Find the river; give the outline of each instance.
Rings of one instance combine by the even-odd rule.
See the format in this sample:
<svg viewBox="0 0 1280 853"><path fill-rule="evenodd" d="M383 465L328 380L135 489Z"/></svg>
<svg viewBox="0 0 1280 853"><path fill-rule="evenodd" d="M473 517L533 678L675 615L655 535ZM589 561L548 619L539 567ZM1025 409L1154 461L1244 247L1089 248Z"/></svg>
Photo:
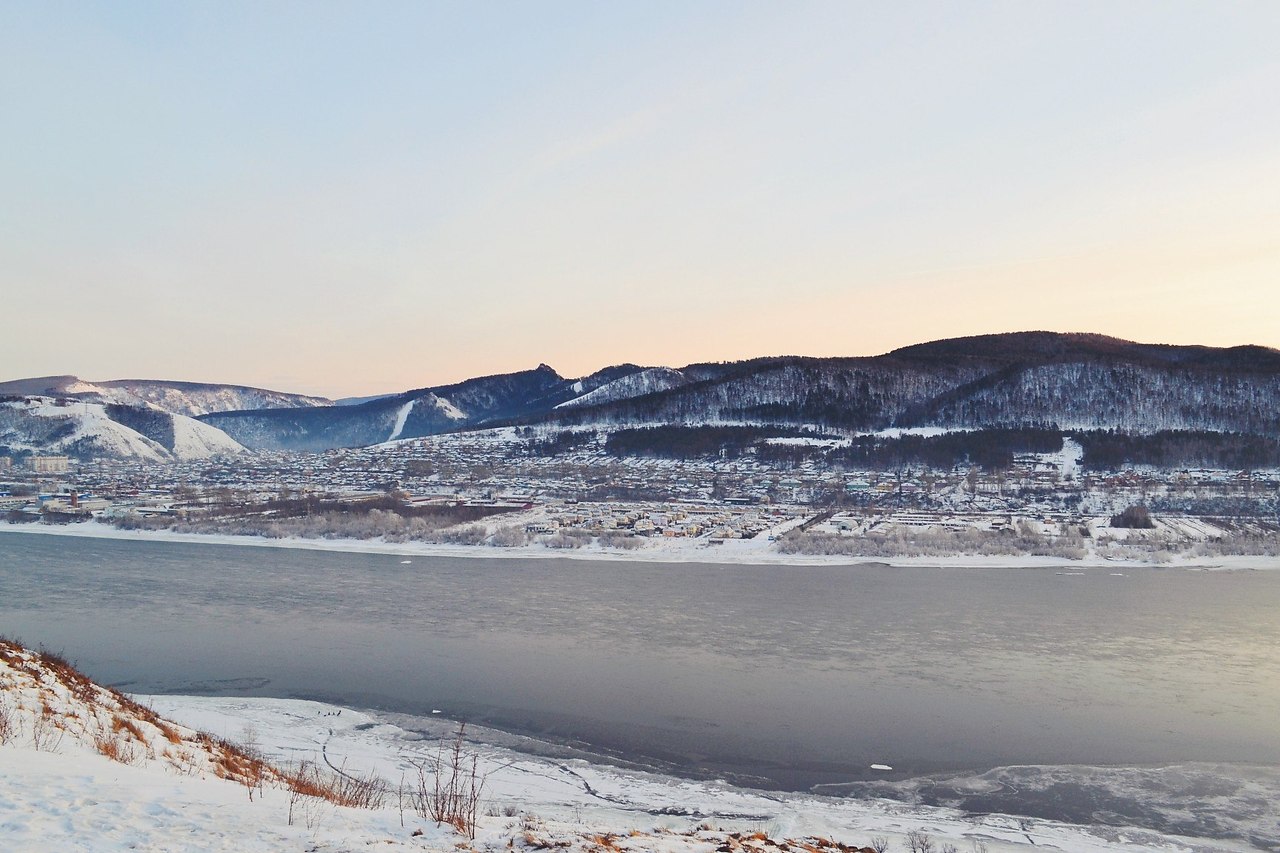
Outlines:
<svg viewBox="0 0 1280 853"><path fill-rule="evenodd" d="M300 697L408 715L442 714L682 775L718 777L753 786L906 797L979 809L1044 812L1079 820L1070 804L1027 803L1008 795L1010 767L1082 767L1113 776L1171 764L1209 775L1186 782L1190 796L1209 779L1272 790L1280 757L1280 571L1207 572L1158 568L1072 569L891 568L883 565L761 566L543 559L430 557L12 534L0 536L0 633L65 653L93 677L134 692ZM1124 804L1112 803L1101 811L1124 814Z"/></svg>

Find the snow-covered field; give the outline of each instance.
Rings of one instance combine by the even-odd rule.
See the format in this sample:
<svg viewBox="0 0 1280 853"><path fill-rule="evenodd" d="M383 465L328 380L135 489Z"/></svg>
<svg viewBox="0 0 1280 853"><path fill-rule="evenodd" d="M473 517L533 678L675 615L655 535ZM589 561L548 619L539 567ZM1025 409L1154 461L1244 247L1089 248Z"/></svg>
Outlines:
<svg viewBox="0 0 1280 853"><path fill-rule="evenodd" d="M353 539L266 538L253 536L178 533L164 530L155 531L123 530L96 521L70 525L8 524L0 522L0 534L7 532L133 540L237 545L418 556L541 559L547 558L758 565L849 565L874 562L898 566L935 566L951 568L1050 568L1068 565L1073 569L1155 566L1205 570L1280 570L1280 559L1263 556L1174 557L1168 561L1159 563L1091 556L1081 560L1015 555L983 556L968 555L913 557L869 558L779 553L765 534L746 540L727 540L713 546L700 539L660 538L646 540L644 548L622 551L594 544L574 549L558 549L537 545L506 548L500 547Z"/></svg>
<svg viewBox="0 0 1280 853"><path fill-rule="evenodd" d="M1043 847L1066 851L1141 850L1245 850L1246 846L1165 836L1138 829L1092 827L908 805L745 790L719 783L686 781L570 760L544 758L469 740L465 748L485 783L475 840L421 816L397 792L412 787L453 723L441 720L426 731L412 731L367 713L308 701L157 696L136 698L140 706L48 667L37 655L5 646L0 655L0 848L7 851L126 850L328 851L378 849L448 850L563 849L596 853L639 851L719 853L799 850L820 853L885 842L894 850L908 850L908 833L926 833L936 849L1009 851ZM389 784L389 792L379 807L359 810L293 794L276 778L250 786L227 777L217 738L240 742L272 764L288 768L306 760L362 777L374 772ZM102 743L117 743L124 753L109 759Z"/></svg>

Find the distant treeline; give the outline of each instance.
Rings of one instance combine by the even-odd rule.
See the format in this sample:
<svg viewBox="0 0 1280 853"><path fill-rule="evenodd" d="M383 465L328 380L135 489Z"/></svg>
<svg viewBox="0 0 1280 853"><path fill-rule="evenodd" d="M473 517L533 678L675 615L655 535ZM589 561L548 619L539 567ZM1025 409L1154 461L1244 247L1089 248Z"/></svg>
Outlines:
<svg viewBox="0 0 1280 853"><path fill-rule="evenodd" d="M807 429L767 426L659 426L655 427L624 429L609 434L605 446L606 453L617 457L634 456L674 459L690 459L716 457L736 458L764 439L778 437L834 438Z"/></svg>
<svg viewBox="0 0 1280 853"><path fill-rule="evenodd" d="M273 519L295 518L322 515L361 516L376 512L395 515L408 519L425 519L443 525L448 525L474 522L495 515L512 511L511 507L479 506L459 506L434 504L406 506L402 500L390 494L372 499L358 499L326 498L314 495L276 498L261 503L227 502L207 507L201 514L206 517L218 517L267 516Z"/></svg>
<svg viewBox="0 0 1280 853"><path fill-rule="evenodd" d="M596 433L593 429L583 431L562 431L550 437L531 440L527 445L529 454L533 456L545 457L559 455L596 442Z"/></svg>
<svg viewBox="0 0 1280 853"><path fill-rule="evenodd" d="M1094 469L1111 469L1131 465L1146 465L1162 468L1178 468L1197 467L1236 470L1280 467L1280 440L1271 437L1247 434L1194 431L1163 431L1148 435L1133 435L1111 431L1092 431L1075 436L1084 448L1084 465Z"/></svg>
<svg viewBox="0 0 1280 853"><path fill-rule="evenodd" d="M833 441L839 438L811 430L752 426L664 426L648 428L626 429L610 434L606 441L606 452L616 456L643 456L676 459L688 459L717 457L736 458L751 450L761 462L784 466L815 459L849 468L892 469L907 467L946 468L965 463L991 469L1007 468L1018 453L1059 451L1064 435L1056 430L1033 428L1013 428L951 433L935 436L906 435L899 437L856 436L848 446L826 447L819 444L771 444L766 439L784 437L799 437Z"/></svg>
<svg viewBox="0 0 1280 853"><path fill-rule="evenodd" d="M887 470L910 467L948 468L966 464L989 470L1003 470L1012 466L1016 453L1051 453L1062 449L1063 437L1061 431L1038 428L1000 428L976 431L947 433L934 436L906 435L894 438L867 436L854 437L851 446L834 449L828 456L829 461L843 463L844 467L875 470Z"/></svg>
<svg viewBox="0 0 1280 853"><path fill-rule="evenodd" d="M1083 446L1083 466L1097 471L1140 465L1169 469L1199 467L1233 470L1280 468L1280 439L1257 435L1200 431L1163 431L1148 435L1134 435L1111 431L1065 431L1050 427L1031 425L946 433L934 436L908 435L889 437L870 435L856 436L839 445L768 443L768 438L797 437L834 440L838 437L806 429L766 426L665 426L625 429L607 435L605 450L612 455L676 459L737 458L751 451L760 461L778 467L794 467L811 460L849 469L890 470L917 467L943 469L968 465L991 471L1009 469L1017 454L1057 452L1066 436ZM594 440L594 433L568 432L555 439L536 443L545 452L561 452Z"/></svg>

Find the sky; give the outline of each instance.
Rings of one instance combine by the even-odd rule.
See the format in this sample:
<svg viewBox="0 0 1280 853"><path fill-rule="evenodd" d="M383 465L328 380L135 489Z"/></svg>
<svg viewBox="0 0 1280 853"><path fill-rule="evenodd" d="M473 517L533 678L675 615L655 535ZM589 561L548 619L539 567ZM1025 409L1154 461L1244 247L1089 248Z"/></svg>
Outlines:
<svg viewBox="0 0 1280 853"><path fill-rule="evenodd" d="M1280 346L1280 4L1272 2L622 2L168 2L0 2L0 379L70 373L89 379L150 378L238 383L334 397L394 391L549 364L568 377L620 362L673 365L774 355L867 355L930 339L1029 329L1096 332L1150 342Z"/></svg>

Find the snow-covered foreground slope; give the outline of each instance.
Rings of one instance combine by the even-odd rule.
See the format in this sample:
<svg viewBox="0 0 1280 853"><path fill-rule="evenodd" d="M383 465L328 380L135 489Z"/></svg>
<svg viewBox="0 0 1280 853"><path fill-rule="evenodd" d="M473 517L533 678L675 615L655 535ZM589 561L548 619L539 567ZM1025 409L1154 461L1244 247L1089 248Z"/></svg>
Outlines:
<svg viewBox="0 0 1280 853"><path fill-rule="evenodd" d="M417 788L441 738L453 729L447 720L419 721L412 730L361 712L308 701L141 696L137 702L92 684L58 662L0 641L0 849L8 851L83 850L479 850L660 851L664 853L778 853L846 853L879 840L906 851L908 833L926 833L935 849L1010 851L1038 846L1071 851L1134 850L1239 850L1243 847L1176 839L1138 830L1076 826L875 801L855 801L744 790L718 783L681 780L558 758L537 757L493 745L465 744L486 787L475 840L421 816L399 792ZM388 782L387 793L377 808L357 809L291 793L282 768L306 761L363 778L375 773ZM245 741L268 765L228 748L223 739Z"/></svg>

